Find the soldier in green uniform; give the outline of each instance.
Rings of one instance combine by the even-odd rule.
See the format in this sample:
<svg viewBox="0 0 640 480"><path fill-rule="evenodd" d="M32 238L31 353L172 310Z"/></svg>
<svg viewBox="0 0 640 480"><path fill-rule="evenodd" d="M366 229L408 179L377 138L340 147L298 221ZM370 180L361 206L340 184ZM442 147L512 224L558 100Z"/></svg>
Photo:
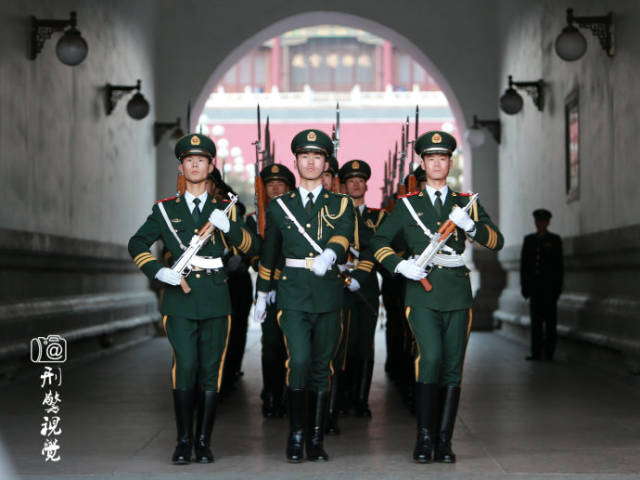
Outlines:
<svg viewBox="0 0 640 480"><path fill-rule="evenodd" d="M267 314L262 326L262 353L261 357L263 381L262 397L263 401L262 413L266 418L281 417L284 413L284 390L286 350L284 344L284 339L277 321L276 291L284 263L284 258L280 255L270 280L269 293L267 297ZM264 167L260 173L265 188L266 196L270 200L295 188L295 176L285 165L274 163ZM258 229L256 214L248 217L247 224L257 235Z"/></svg>
<svg viewBox="0 0 640 480"><path fill-rule="evenodd" d="M286 363L290 421L290 431L287 443L286 456L289 462L302 462L302 450L306 442L307 459L314 461L329 460L323 444L327 405L333 371L332 362L341 332L340 309L342 305L344 285L337 264L344 263L354 232L354 209L352 201L346 196L330 192L322 186L321 179L326 159L334 151L331 139L322 131L311 129L300 132L292 139L291 148L296 157L295 165L301 178L298 189L271 200L268 207L264 246L260 261L255 312L257 322L261 322L266 318L267 298L278 259L281 254L286 259L277 288L277 319L283 333L288 356ZM309 407L305 412L305 399L308 391ZM307 434L305 439L305 413L307 413Z"/></svg>
<svg viewBox="0 0 640 480"><path fill-rule="evenodd" d="M364 201L371 170L368 164L361 160L351 160L342 166L339 173L341 183L345 186L347 194L351 197L356 208L356 230L358 249L350 247L349 255L351 270L351 280L347 288L343 310L344 335L338 352L337 361L339 372L347 371L348 385L351 395L346 396L353 401L356 415L362 417L372 417L368 404L368 399L373 370L374 352L374 339L379 303L380 292L376 272L376 263L370 246L371 238L386 216L384 211L367 207ZM337 417L337 408L330 408L330 426ZM332 400L338 396L332 390ZM334 386L341 385L336 380Z"/></svg>
<svg viewBox="0 0 640 480"><path fill-rule="evenodd" d="M419 137L415 144L415 151L421 156L427 179L426 190L407 195L399 199L393 211L381 226L372 240L375 258L389 271L402 274L407 280L405 300L406 316L416 341L415 370L416 392L415 404L418 432L413 456L415 461L422 463L430 462L433 456L436 461L450 463L455 462L451 441L459 401L464 357L471 325L472 295L468 271L461 257L467 238L492 250L499 250L503 245L503 237L480 205L476 203L469 214L462 209L469 201L470 197L450 190L447 186L446 179L451 167L451 155L456 147L456 140L446 132L430 131ZM430 238L448 218L455 224L456 228L449 240L434 259L434 267L428 277L434 288L428 293L420 282L428 273L412 259L402 260L390 246L397 232L402 232L412 255L419 256L430 242Z"/></svg>
<svg viewBox="0 0 640 480"><path fill-rule="evenodd" d="M179 169L185 176L187 188L183 196L173 197L156 202L149 217L129 241L128 249L135 263L150 280L156 279L167 284L161 306L163 325L174 352L171 374L178 440L172 459L175 464L190 463L194 444L193 417L197 386L200 406L196 423L195 447L196 459L201 463L212 462L214 458L209 446L215 415L217 397L221 382L231 318L231 303L221 257L230 244L249 255L255 247L255 239L238 216L234 207L226 216L223 212L228 202L209 197L205 186L208 174L213 171L216 150L212 139L200 134L189 134L176 142L175 153L180 162ZM191 290L187 295L180 287L182 274L164 266L151 254L151 246L158 240L162 240L174 259L178 259L194 235L208 221L217 228L192 262L192 272L185 278Z"/></svg>
<svg viewBox="0 0 640 480"><path fill-rule="evenodd" d="M336 158L333 155L326 159L325 164L325 169L322 175L322 184L325 189L329 191L334 191L334 183L335 179L338 175L339 169L338 163Z"/></svg>

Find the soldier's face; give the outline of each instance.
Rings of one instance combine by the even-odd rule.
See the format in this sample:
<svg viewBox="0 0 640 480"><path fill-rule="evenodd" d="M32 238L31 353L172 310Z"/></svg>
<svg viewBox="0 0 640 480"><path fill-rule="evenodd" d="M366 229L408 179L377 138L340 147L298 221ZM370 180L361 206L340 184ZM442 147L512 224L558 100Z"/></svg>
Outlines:
<svg viewBox="0 0 640 480"><path fill-rule="evenodd" d="M325 158L324 154L317 152L304 152L296 155L296 167L299 173L300 177L306 180L316 180L321 177L325 166Z"/></svg>
<svg viewBox="0 0 640 480"><path fill-rule="evenodd" d="M449 173L451 166L451 159L448 155L438 154L428 154L423 157L423 167L426 173L427 179L436 180L445 180Z"/></svg>
<svg viewBox="0 0 640 480"><path fill-rule="evenodd" d="M333 185L333 181L334 175L330 172L326 171L322 173L322 184L325 189L330 190L332 189Z"/></svg>
<svg viewBox="0 0 640 480"><path fill-rule="evenodd" d="M208 157L201 155L189 155L183 159L181 164L179 166L179 171L184 174L185 180L191 183L201 183L207 180L208 174L212 172L214 168L212 161Z"/></svg>
<svg viewBox="0 0 640 480"><path fill-rule="evenodd" d="M355 199L362 198L365 194L367 190L367 184L364 178L358 177L351 177L346 180L345 185L346 189L346 193L351 197Z"/></svg>
<svg viewBox="0 0 640 480"><path fill-rule="evenodd" d="M272 180L265 184L265 190L268 198L271 199L288 191L288 185L284 181L278 180Z"/></svg>

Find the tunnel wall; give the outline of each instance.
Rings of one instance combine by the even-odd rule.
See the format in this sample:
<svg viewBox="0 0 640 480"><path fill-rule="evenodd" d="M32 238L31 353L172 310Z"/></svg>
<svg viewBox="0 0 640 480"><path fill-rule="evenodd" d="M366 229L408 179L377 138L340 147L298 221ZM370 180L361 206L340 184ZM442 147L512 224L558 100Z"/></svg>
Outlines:
<svg viewBox="0 0 640 480"><path fill-rule="evenodd" d="M57 333L69 338L70 359L149 336L151 322L158 317L155 294L148 290L148 282L137 272L126 250L126 243L149 210L155 196L156 162L152 126L155 115L153 61L154 10L152 1L129 2L118 0L106 2L96 1L58 1L1 2L0 13L0 146L2 203L0 207L0 363L6 367L28 357L29 338ZM55 54L55 46L62 33L53 34L35 60L28 59L30 31L29 14L38 18L68 19L70 10L78 11L78 28L90 47L85 62L74 68L60 63ZM141 78L143 94L152 105L148 117L135 121L125 113L129 95L119 101L113 114L106 116L103 91L106 83L131 85ZM3 367L2 374L9 375L11 370Z"/></svg>
<svg viewBox="0 0 640 480"><path fill-rule="evenodd" d="M498 257L507 274L507 286L501 296L495 318L507 334L528 342L528 306L520 295L519 257L523 237L534 230L531 212L536 208L548 208L553 214L550 230L563 237L566 269L564 292L559 301L559 331L563 340L559 353L576 358L623 364L632 371L638 371L640 344L640 286L637 281L640 263L640 192L636 170L637 153L640 148L638 105L640 101L637 79L640 72L640 4L630 1L608 1L557 2L549 1L502 1L500 11L500 91L504 91L509 73L517 80L545 79L545 111L537 112L529 96L523 92L524 106L522 113L511 116L501 113L503 139L499 152L499 174L501 225L507 245ZM564 62L555 54L554 41L565 25L565 11L569 6L577 16L605 15L611 9L615 14L616 50L614 58L609 58L589 30L581 29L589 46L584 57L574 62ZM565 191L565 101L573 90L578 91L580 118L580 174L578 199L569 199Z"/></svg>

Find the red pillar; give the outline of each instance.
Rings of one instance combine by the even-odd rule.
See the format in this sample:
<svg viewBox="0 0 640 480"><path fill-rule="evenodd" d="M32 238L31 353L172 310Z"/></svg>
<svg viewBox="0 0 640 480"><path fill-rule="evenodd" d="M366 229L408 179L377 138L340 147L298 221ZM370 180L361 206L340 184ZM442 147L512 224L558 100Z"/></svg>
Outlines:
<svg viewBox="0 0 640 480"><path fill-rule="evenodd" d="M393 65L392 44L388 41L384 41L383 46L383 89L385 89L389 86L393 87Z"/></svg>
<svg viewBox="0 0 640 480"><path fill-rule="evenodd" d="M275 86L280 91L281 69L281 53L280 38L275 36L273 43L271 54L271 86L272 90Z"/></svg>

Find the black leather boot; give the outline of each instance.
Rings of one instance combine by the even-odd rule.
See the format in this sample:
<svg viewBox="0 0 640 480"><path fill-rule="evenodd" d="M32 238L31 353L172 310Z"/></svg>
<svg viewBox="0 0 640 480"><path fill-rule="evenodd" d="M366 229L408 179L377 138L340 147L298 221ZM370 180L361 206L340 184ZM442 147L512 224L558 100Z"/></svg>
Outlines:
<svg viewBox="0 0 640 480"><path fill-rule="evenodd" d="M340 393L342 373L339 371L334 374L332 381L331 391L329 395L329 402L327 420L327 424L325 432L328 435L340 435L340 429L338 423L339 412L338 401Z"/></svg>
<svg viewBox="0 0 640 480"><path fill-rule="evenodd" d="M451 443L460 396L460 387L456 386L446 386L441 389L441 401L440 422L437 440L434 453L434 459L436 462L449 463L456 463L456 456L452 449Z"/></svg>
<svg viewBox="0 0 640 480"><path fill-rule="evenodd" d="M324 432L325 428L326 416L328 406L329 392L311 392L309 404L309 425L308 430L309 432L306 445L307 459L313 461L327 461L329 458L323 447Z"/></svg>
<svg viewBox="0 0 640 480"><path fill-rule="evenodd" d="M195 451L195 457L197 462L204 463L210 463L214 461L214 457L210 447L210 440L216 413L217 398L218 394L214 391L205 391L199 393L200 397L198 415L196 426Z"/></svg>
<svg viewBox="0 0 640 480"><path fill-rule="evenodd" d="M357 396L355 404L355 412L356 416L370 418L372 415L368 405L368 400L372 378L373 370L373 361L364 361L360 371L360 379L359 377Z"/></svg>
<svg viewBox="0 0 640 480"><path fill-rule="evenodd" d="M292 463L299 463L303 461L304 425L306 409L306 390L289 389L288 394L288 398L290 426L290 430L287 442L286 453L287 460Z"/></svg>
<svg viewBox="0 0 640 480"><path fill-rule="evenodd" d="M417 424L417 436L416 443L413 454L413 459L419 463L430 463L432 459L432 454L435 438L434 434L438 408L437 398L438 394L438 388L437 384L415 383L415 404Z"/></svg>
<svg viewBox="0 0 640 480"><path fill-rule="evenodd" d="M179 465L185 465L190 463L193 445L192 441L193 435L193 412L195 395L193 390L177 390L173 390L174 406L177 430L177 444L172 457L172 463Z"/></svg>

